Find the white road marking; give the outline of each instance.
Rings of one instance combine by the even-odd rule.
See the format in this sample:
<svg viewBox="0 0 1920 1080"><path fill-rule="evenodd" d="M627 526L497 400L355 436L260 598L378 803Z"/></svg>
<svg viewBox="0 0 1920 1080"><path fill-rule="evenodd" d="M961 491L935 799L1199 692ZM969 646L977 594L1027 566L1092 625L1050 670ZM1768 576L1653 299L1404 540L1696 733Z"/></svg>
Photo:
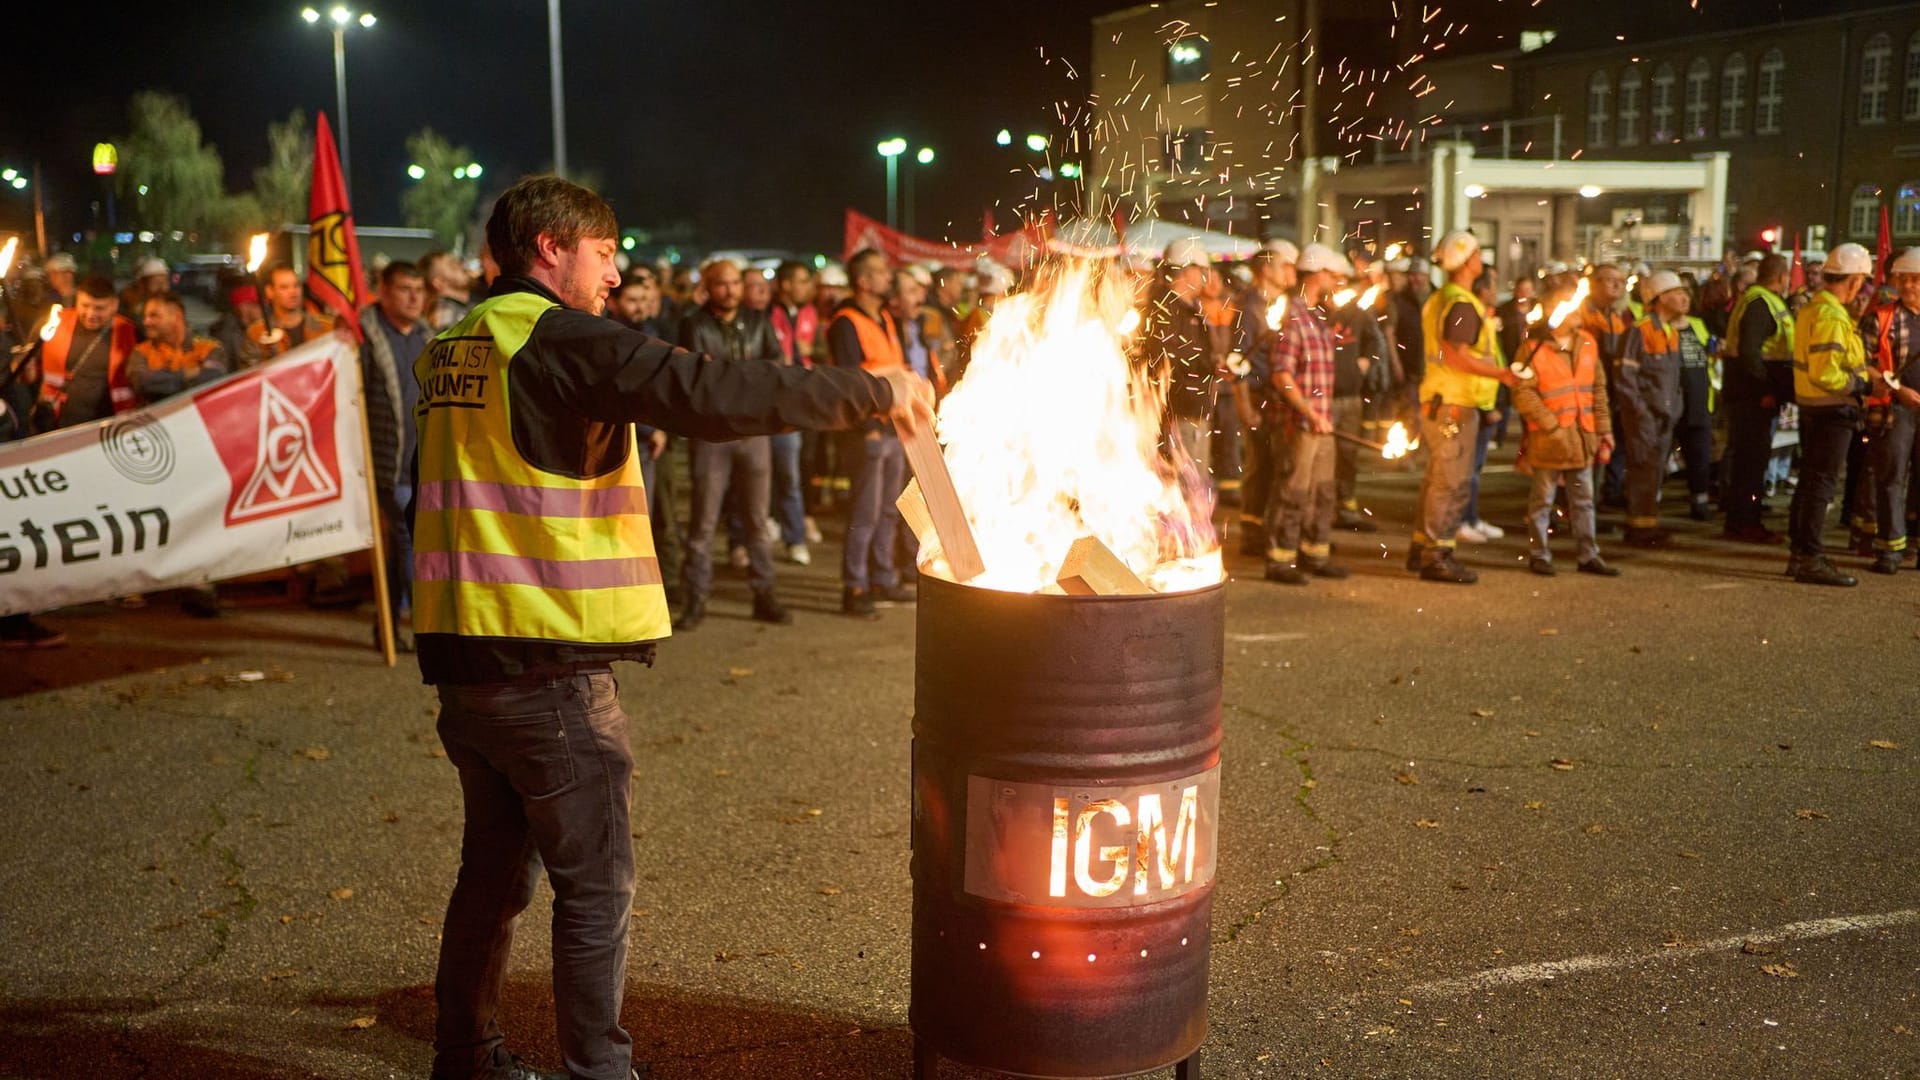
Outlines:
<svg viewBox="0 0 1920 1080"><path fill-rule="evenodd" d="M1499 987L1552 980L1561 976L1613 971L1664 961L1736 950L1747 944L1776 945L1791 941L1815 939L1920 923L1920 909L1905 909L1885 913L1834 917L1787 924L1777 928L1654 950L1592 955L1492 969L1465 976L1419 984L1401 993L1405 998L1458 996Z"/></svg>
<svg viewBox="0 0 1920 1080"><path fill-rule="evenodd" d="M1239 643L1250 643L1273 642L1301 640L1309 636L1303 632L1276 632L1274 633L1231 633L1227 635L1228 640Z"/></svg>

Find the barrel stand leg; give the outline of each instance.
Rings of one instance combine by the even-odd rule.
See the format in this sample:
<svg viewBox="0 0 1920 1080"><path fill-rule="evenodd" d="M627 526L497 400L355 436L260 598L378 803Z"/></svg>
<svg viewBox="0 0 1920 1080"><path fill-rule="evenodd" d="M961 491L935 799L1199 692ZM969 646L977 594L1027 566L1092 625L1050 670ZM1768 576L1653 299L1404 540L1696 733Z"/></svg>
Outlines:
<svg viewBox="0 0 1920 1080"><path fill-rule="evenodd" d="M1176 1064L1175 1080L1200 1080L1201 1075L1198 1052L1184 1059Z"/></svg>
<svg viewBox="0 0 1920 1080"><path fill-rule="evenodd" d="M913 1057L912 1074L913 1080L933 1080L937 1072L937 1054L923 1043L917 1035L913 1040Z"/></svg>

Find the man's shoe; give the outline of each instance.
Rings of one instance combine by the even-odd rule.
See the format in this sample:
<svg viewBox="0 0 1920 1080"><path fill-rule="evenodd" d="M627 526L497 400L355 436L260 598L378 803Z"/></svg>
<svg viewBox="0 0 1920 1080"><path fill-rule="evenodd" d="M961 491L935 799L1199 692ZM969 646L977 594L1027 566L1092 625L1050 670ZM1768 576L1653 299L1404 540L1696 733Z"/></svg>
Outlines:
<svg viewBox="0 0 1920 1080"><path fill-rule="evenodd" d="M1477 572L1458 563L1450 553L1442 555L1439 559L1424 566L1420 571L1421 580L1443 583L1468 584L1476 583L1478 579Z"/></svg>
<svg viewBox="0 0 1920 1080"><path fill-rule="evenodd" d="M1726 529L1722 535L1723 539L1736 542L1764 545L1774 545L1782 542L1783 536L1759 524L1755 523Z"/></svg>
<svg viewBox="0 0 1920 1080"><path fill-rule="evenodd" d="M1887 551L1879 553L1869 568L1872 573L1887 575L1894 575L1898 573L1904 553Z"/></svg>
<svg viewBox="0 0 1920 1080"><path fill-rule="evenodd" d="M1625 535L1625 542L1632 546L1653 549L1668 547L1672 540L1671 532L1657 527L1638 527L1628 526Z"/></svg>
<svg viewBox="0 0 1920 1080"><path fill-rule="evenodd" d="M1414 541L1410 545L1405 562L1405 569L1410 572L1417 572L1422 568L1424 545Z"/></svg>
<svg viewBox="0 0 1920 1080"><path fill-rule="evenodd" d="M1455 537L1458 543L1479 544L1487 542L1490 538L1489 534L1480 527L1472 523L1463 523L1458 527Z"/></svg>
<svg viewBox="0 0 1920 1080"><path fill-rule="evenodd" d="M1797 577L1812 559L1799 555L1790 555L1788 563L1783 574L1788 577Z"/></svg>
<svg viewBox="0 0 1920 1080"><path fill-rule="evenodd" d="M193 589L186 592L181 599L181 607L183 612L193 617L207 619L220 617L222 612L217 595L210 590Z"/></svg>
<svg viewBox="0 0 1920 1080"><path fill-rule="evenodd" d="M1531 573L1541 576L1555 576L1557 572L1551 559L1534 556L1529 558L1528 567Z"/></svg>
<svg viewBox="0 0 1920 1080"><path fill-rule="evenodd" d="M1505 537L1505 530L1496 525L1483 520L1475 523L1475 526L1480 533L1489 540L1497 540Z"/></svg>
<svg viewBox="0 0 1920 1080"><path fill-rule="evenodd" d="M735 545L730 548L729 555L729 566L734 572L745 573L750 567L750 557L746 545Z"/></svg>
<svg viewBox="0 0 1920 1080"><path fill-rule="evenodd" d="M22 618L15 620L5 620L4 625L0 625L0 648L13 649L49 649L65 646L68 640L65 634L30 618Z"/></svg>
<svg viewBox="0 0 1920 1080"><path fill-rule="evenodd" d="M793 618L791 613L778 602L771 590L754 593L752 618L756 621L782 625L792 624Z"/></svg>
<svg viewBox="0 0 1920 1080"><path fill-rule="evenodd" d="M1338 528L1361 533L1374 533L1378 531L1378 525L1365 514L1355 511L1342 511L1337 515L1335 523Z"/></svg>
<svg viewBox="0 0 1920 1080"><path fill-rule="evenodd" d="M568 1080L569 1074L564 1071L553 1072L537 1069L515 1056L507 1055L507 1064L497 1065L483 1074L487 1080Z"/></svg>
<svg viewBox="0 0 1920 1080"><path fill-rule="evenodd" d="M851 587L846 587L843 592L842 614L874 620L878 615L874 600L868 590Z"/></svg>
<svg viewBox="0 0 1920 1080"><path fill-rule="evenodd" d="M706 613L706 603L704 598L695 598L688 601L678 617L673 621L673 628L678 631L691 631L697 628L704 620Z"/></svg>
<svg viewBox="0 0 1920 1080"><path fill-rule="evenodd" d="M1577 564L1577 572L1606 577L1617 577L1622 574L1619 569L1608 564L1598 557Z"/></svg>
<svg viewBox="0 0 1920 1080"><path fill-rule="evenodd" d="M1269 562L1265 570L1266 581L1292 585L1305 585L1309 583L1309 575L1296 564L1290 563Z"/></svg>
<svg viewBox="0 0 1920 1080"><path fill-rule="evenodd" d="M811 555L807 543L798 543L787 546L787 558L793 564L801 566L808 566L811 562Z"/></svg>
<svg viewBox="0 0 1920 1080"><path fill-rule="evenodd" d="M915 590L903 584L898 584L880 589L879 599L892 604L900 604L915 603L917 596Z"/></svg>
<svg viewBox="0 0 1920 1080"><path fill-rule="evenodd" d="M822 543L824 538L822 533L813 517L809 515L804 518L804 533L807 543Z"/></svg>
<svg viewBox="0 0 1920 1080"><path fill-rule="evenodd" d="M1818 556L1804 561L1798 572L1794 576L1794 580L1800 583L1840 587L1851 587L1857 585L1857 579L1833 566L1824 556Z"/></svg>
<svg viewBox="0 0 1920 1080"><path fill-rule="evenodd" d="M1329 580L1342 580L1350 577L1350 572L1346 567L1334 564L1329 561L1318 561L1306 565L1306 569L1312 576Z"/></svg>

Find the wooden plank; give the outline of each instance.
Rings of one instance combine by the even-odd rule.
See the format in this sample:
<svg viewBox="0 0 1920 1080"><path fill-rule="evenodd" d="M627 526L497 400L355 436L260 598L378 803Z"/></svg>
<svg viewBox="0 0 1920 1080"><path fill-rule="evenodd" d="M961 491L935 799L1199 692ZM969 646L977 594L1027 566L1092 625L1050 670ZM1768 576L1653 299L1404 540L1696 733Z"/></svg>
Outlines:
<svg viewBox="0 0 1920 1080"><path fill-rule="evenodd" d="M909 479L905 489L895 502L905 523L923 547L937 542L937 534L934 530L934 523L917 479Z"/></svg>
<svg viewBox="0 0 1920 1080"><path fill-rule="evenodd" d="M942 453L931 429L928 425L911 435L901 434L907 458L928 510L944 556L955 581L964 583L984 573L984 564Z"/></svg>
<svg viewBox="0 0 1920 1080"><path fill-rule="evenodd" d="M1131 595L1146 595L1154 592L1096 536L1082 536L1072 545L1055 580L1069 595L1086 596Z"/></svg>

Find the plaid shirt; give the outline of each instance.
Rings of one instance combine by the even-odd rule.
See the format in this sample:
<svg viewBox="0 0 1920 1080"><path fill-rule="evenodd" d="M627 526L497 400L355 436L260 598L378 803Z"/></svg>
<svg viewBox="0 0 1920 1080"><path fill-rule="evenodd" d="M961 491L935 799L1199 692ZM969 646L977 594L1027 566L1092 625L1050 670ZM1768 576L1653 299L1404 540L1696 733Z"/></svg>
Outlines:
<svg viewBox="0 0 1920 1080"><path fill-rule="evenodd" d="M1281 415L1303 431L1312 429L1308 417L1296 414L1278 393L1279 377L1282 373L1290 376L1301 397L1306 400L1314 416L1331 424L1331 400L1334 394L1336 338L1321 308L1297 303L1290 311L1284 332L1276 336L1272 347L1271 364L1275 379L1275 399L1279 404Z"/></svg>

